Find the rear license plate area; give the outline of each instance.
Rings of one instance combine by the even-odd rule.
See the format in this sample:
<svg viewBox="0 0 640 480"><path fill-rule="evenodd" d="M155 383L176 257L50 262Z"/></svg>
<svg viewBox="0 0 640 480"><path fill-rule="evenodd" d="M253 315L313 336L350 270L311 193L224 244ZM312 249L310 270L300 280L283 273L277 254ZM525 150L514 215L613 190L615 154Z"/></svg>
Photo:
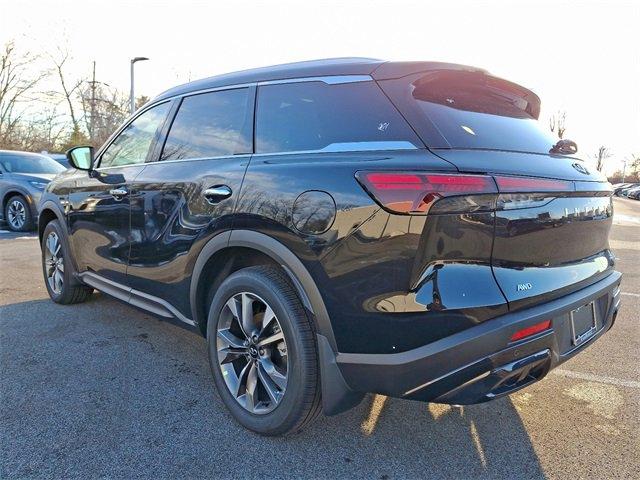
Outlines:
<svg viewBox="0 0 640 480"><path fill-rule="evenodd" d="M579 346L591 338L597 331L596 313L595 302L590 302L590 303L582 306L574 310L569 313L569 320L571 332L571 343L573 347Z"/></svg>

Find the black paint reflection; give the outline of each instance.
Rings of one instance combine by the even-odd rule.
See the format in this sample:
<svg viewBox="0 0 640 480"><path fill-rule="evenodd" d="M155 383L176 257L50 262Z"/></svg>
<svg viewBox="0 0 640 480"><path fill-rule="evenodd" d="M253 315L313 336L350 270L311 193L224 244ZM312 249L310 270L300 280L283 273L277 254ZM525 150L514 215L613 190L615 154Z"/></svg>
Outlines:
<svg viewBox="0 0 640 480"><path fill-rule="evenodd" d="M611 271L613 264L609 251L608 235L612 220L612 205L610 197L569 197L556 199L542 207L498 212L496 220L496 233L493 257L495 275L513 309L520 308L542 300L550 300L593 283ZM518 289L518 284L532 284L530 289Z"/></svg>

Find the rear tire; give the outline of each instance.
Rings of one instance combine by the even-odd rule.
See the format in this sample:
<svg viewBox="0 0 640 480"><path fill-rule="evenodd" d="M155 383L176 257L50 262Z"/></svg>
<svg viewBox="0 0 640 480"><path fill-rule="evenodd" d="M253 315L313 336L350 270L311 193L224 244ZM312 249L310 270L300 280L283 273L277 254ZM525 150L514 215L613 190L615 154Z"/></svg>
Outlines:
<svg viewBox="0 0 640 480"><path fill-rule="evenodd" d="M62 229L58 221L54 220L46 225L43 235L41 250L42 265L45 284L50 297L55 302L61 304L74 304L86 301L93 291L93 288L83 285L78 285L72 274L73 268L67 242Z"/></svg>
<svg viewBox="0 0 640 480"><path fill-rule="evenodd" d="M214 295L209 312L207 331L207 340L210 366L219 395L235 419L246 428L263 435L284 435L302 430L318 416L321 410L321 397L317 351L313 326L294 288L278 268L270 266L256 266L239 270L223 281Z"/></svg>
<svg viewBox="0 0 640 480"><path fill-rule="evenodd" d="M25 232L33 230L34 226L34 221L28 201L21 195L15 195L8 200L5 206L4 217L8 227L11 231L18 232Z"/></svg>

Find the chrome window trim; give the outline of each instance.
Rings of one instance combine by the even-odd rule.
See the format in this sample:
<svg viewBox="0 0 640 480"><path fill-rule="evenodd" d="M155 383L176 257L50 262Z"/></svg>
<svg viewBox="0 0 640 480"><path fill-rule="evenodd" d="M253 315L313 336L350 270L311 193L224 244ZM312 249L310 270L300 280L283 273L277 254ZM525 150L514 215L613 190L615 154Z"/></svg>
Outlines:
<svg viewBox="0 0 640 480"><path fill-rule="evenodd" d="M143 167L149 164L150 163L136 163L134 164L128 164L119 166L101 167L94 169L94 171L100 172L105 171L119 169L134 167Z"/></svg>
<svg viewBox="0 0 640 480"><path fill-rule="evenodd" d="M391 141L389 142L350 142L343 144L332 144L322 149L310 150L270 152L250 154L243 154L209 157L203 157L167 160L159 160L142 164L132 164L120 166L99 168L98 171L114 169L119 169L136 166L140 166L157 165L173 163L194 161L217 160L240 158L290 155L311 154L348 153L386 151L407 151L420 150L418 147L407 141ZM342 147L331 147L337 145L348 145L352 143L352 148ZM367 143L376 144L369 147L364 149L362 145ZM389 144L387 146L379 144Z"/></svg>
<svg viewBox="0 0 640 480"><path fill-rule="evenodd" d="M215 156L211 157L200 157L180 159L163 160L159 160L152 162L147 163L146 165L163 164L183 162L192 161L217 160L231 159L238 158L247 158L253 156L253 154L238 154L236 155Z"/></svg>
<svg viewBox="0 0 640 480"><path fill-rule="evenodd" d="M331 85L372 81L374 79L369 75L340 75L338 76L327 76L299 77L287 79L283 79L243 83L208 88L186 92L164 97L159 101L164 101L189 96L218 91L252 87L253 86L262 86L282 84L309 82L323 82Z"/></svg>
<svg viewBox="0 0 640 480"><path fill-rule="evenodd" d="M244 88L248 88L256 86L258 82L251 82L249 83L237 84L229 85L225 86L215 87L187 92L163 98L162 100L171 100L185 97L214 92L226 90L232 90Z"/></svg>
<svg viewBox="0 0 640 480"><path fill-rule="evenodd" d="M373 141L371 142L350 142L329 144L321 149L311 150L272 152L255 153L253 156L262 157L264 156L275 155L279 156L284 155L309 154L326 153L347 153L362 152L385 151L398 151L415 150L419 149L415 145L408 141ZM367 148L364 146L370 144Z"/></svg>
<svg viewBox="0 0 640 480"><path fill-rule="evenodd" d="M373 78L369 75L341 75L337 76L326 76L304 77L288 79L265 81L261 81L256 84L259 86L263 86L294 83L313 82L321 82L332 85L373 81Z"/></svg>
<svg viewBox="0 0 640 480"><path fill-rule="evenodd" d="M217 160L229 159L238 158L245 158L250 157L255 154L239 154L235 155L231 155L208 157L202 157L181 159L163 160L159 160L145 163L141 164L132 164L120 166L112 167L107 167L96 169L98 171L121 168L125 168L133 166L144 166L165 164L172 163L192 161Z"/></svg>

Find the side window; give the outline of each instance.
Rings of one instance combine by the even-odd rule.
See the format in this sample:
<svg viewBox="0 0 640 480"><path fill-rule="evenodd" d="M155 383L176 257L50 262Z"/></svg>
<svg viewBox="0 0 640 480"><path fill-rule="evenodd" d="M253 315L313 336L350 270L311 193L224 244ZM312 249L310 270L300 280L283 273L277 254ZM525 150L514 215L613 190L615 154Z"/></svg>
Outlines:
<svg viewBox="0 0 640 480"><path fill-rule="evenodd" d="M220 91L189 96L184 98L170 129L161 156L161 160L167 160L197 158L205 158L231 155L239 153L250 153L252 148L251 141L252 115L248 115L249 89L244 88Z"/></svg>
<svg viewBox="0 0 640 480"><path fill-rule="evenodd" d="M169 101L149 109L139 116L123 130L107 148L102 155L100 163L100 167L111 167L135 164L144 163L157 131L165 119L170 107Z"/></svg>
<svg viewBox="0 0 640 480"><path fill-rule="evenodd" d="M406 122L374 82L370 81L332 85L321 82L305 82L270 85L259 87L256 118L256 153L320 150L333 151L360 149L411 148L422 144Z"/></svg>

